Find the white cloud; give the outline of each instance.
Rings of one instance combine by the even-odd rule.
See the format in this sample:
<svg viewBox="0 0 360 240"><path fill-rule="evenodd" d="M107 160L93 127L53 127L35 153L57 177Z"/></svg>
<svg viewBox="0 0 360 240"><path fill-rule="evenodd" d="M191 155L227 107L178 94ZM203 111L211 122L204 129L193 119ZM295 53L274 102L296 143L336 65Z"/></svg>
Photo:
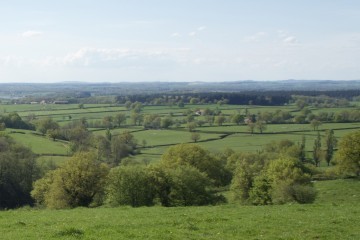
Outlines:
<svg viewBox="0 0 360 240"><path fill-rule="evenodd" d="M291 36L289 36L285 38L284 37L283 42L286 44L296 44L298 42L296 38L297 37Z"/></svg>
<svg viewBox="0 0 360 240"><path fill-rule="evenodd" d="M188 35L191 37L197 36L195 35L197 34L194 30L192 33L191 31Z"/></svg>
<svg viewBox="0 0 360 240"><path fill-rule="evenodd" d="M299 41L298 40L296 36L295 38L295 36L291 34L286 31L282 30L278 30L278 37L280 41L284 44L289 45L298 45Z"/></svg>
<svg viewBox="0 0 360 240"><path fill-rule="evenodd" d="M206 28L206 26L201 26L197 28L197 31L204 31Z"/></svg>
<svg viewBox="0 0 360 240"><path fill-rule="evenodd" d="M181 37L181 34L177 32L174 33L173 34L172 32L171 37L178 38L176 37Z"/></svg>
<svg viewBox="0 0 360 240"><path fill-rule="evenodd" d="M39 36L43 35L43 32L39 31L35 31L29 30L30 31L26 31L22 33L22 36L26 38L36 37Z"/></svg>

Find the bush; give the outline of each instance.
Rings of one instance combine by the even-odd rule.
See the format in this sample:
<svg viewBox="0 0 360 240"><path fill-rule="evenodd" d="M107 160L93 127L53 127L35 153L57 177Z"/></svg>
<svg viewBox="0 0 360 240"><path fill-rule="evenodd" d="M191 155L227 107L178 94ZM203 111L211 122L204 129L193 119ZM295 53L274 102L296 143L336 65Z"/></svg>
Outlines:
<svg viewBox="0 0 360 240"><path fill-rule="evenodd" d="M94 200L102 199L99 195L103 195L106 177L108 173L108 168L106 165L98 163L96 160L96 155L92 153L78 153L56 170L51 171L43 178L35 182L33 191L31 192L32 196L39 205L43 204L47 207L52 208L63 208L83 206L87 207L94 203Z"/></svg>
<svg viewBox="0 0 360 240"><path fill-rule="evenodd" d="M171 178L171 183L170 199L173 206L180 206L203 205L213 204L213 197L208 189L212 186L211 181L206 175L195 168L190 166L181 166L176 169L169 170Z"/></svg>
<svg viewBox="0 0 360 240"><path fill-rule="evenodd" d="M310 185L295 185L293 186L292 187L292 191L293 197L296 202L304 204L307 203L313 203L315 200L317 193L315 189L315 188Z"/></svg>
<svg viewBox="0 0 360 240"><path fill-rule="evenodd" d="M151 180L149 172L145 168L141 166L123 166L112 169L109 175L106 189L108 202L113 206L124 205L129 205L133 207L145 206L149 206L153 205L153 201L155 196L155 190Z"/></svg>

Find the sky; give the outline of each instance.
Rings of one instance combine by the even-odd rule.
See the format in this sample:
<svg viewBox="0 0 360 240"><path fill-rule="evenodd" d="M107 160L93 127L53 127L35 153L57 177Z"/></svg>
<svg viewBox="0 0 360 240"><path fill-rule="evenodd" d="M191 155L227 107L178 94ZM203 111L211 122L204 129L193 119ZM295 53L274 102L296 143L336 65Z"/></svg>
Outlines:
<svg viewBox="0 0 360 240"><path fill-rule="evenodd" d="M200 0L105 0L101 1L69 0L56 1L40 0L0 1L0 82L49 82L78 81L93 82L196 81L282 80L293 79L316 80L349 80L360 79L360 0Z"/></svg>

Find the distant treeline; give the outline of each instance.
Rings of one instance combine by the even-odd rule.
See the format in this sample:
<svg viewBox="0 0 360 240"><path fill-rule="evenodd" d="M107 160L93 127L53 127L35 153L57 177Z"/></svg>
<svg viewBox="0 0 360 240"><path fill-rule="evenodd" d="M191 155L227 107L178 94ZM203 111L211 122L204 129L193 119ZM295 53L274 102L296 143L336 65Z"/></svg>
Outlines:
<svg viewBox="0 0 360 240"><path fill-rule="evenodd" d="M168 103L168 104L189 103L194 104L217 103L220 101L224 101L224 103L232 104L251 105L261 105L268 106L275 105L273 106L287 104L293 100L293 96L320 96L318 95L336 98L343 98L349 100L360 95L360 90L341 90L337 91L274 91L260 92L256 91L235 93L233 92L213 92L191 93L185 93L143 94L125 95L117 96L115 99L117 103L125 103L126 101L137 102L160 105Z"/></svg>

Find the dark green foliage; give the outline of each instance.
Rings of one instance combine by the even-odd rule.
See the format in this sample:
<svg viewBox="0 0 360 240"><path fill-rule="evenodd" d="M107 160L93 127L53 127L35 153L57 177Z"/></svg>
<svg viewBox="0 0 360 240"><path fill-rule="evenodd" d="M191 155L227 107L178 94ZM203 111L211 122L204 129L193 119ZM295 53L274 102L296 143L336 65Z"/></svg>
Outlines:
<svg viewBox="0 0 360 240"><path fill-rule="evenodd" d="M15 112L4 115L0 115L0 124L4 124L2 126L3 129L7 128L24 129L30 129L32 130L36 128L31 123L23 121L19 114Z"/></svg>
<svg viewBox="0 0 360 240"><path fill-rule="evenodd" d="M107 198L110 204L114 206L121 205L129 205L133 207L146 206L152 206L155 194L155 190L152 184L150 174L144 167L140 166L122 166L112 169L109 175L107 185Z"/></svg>
<svg viewBox="0 0 360 240"><path fill-rule="evenodd" d="M292 193L293 197L296 202L304 204L307 203L313 203L315 200L317 193L316 189L311 185L302 185L298 184L292 186Z"/></svg>
<svg viewBox="0 0 360 240"><path fill-rule="evenodd" d="M172 166L171 168L160 165L152 166L148 169L152 177L152 181L157 197L162 205L167 207L176 206L206 205L219 203L225 201L221 195L217 195L212 189L214 188L212 180L208 178L206 174L201 172L195 167L187 165Z"/></svg>
<svg viewBox="0 0 360 240"><path fill-rule="evenodd" d="M334 154L334 148L336 147L337 141L334 135L334 131L332 130L328 130L326 131L325 140L325 144L326 148L325 155L325 161L326 161L328 166L329 166L331 161Z"/></svg>
<svg viewBox="0 0 360 240"><path fill-rule="evenodd" d="M171 178L171 188L169 196L171 204L171 206L181 206L204 205L208 205L213 203L215 198L208 189L212 186L211 180L207 177L205 173L201 173L199 170L194 167L190 166L180 166L175 169L168 169L168 172Z"/></svg>
<svg viewBox="0 0 360 240"><path fill-rule="evenodd" d="M317 137L314 141L313 150L313 160L315 164L315 166L320 166L321 156L322 158L321 141L321 137L319 132L318 131Z"/></svg>
<svg viewBox="0 0 360 240"><path fill-rule="evenodd" d="M0 209L9 208L15 208L27 204L32 204L33 202L30 195L33 181L39 176L39 168L36 166L35 157L31 150L16 143L11 138L4 136L0 136Z"/></svg>

